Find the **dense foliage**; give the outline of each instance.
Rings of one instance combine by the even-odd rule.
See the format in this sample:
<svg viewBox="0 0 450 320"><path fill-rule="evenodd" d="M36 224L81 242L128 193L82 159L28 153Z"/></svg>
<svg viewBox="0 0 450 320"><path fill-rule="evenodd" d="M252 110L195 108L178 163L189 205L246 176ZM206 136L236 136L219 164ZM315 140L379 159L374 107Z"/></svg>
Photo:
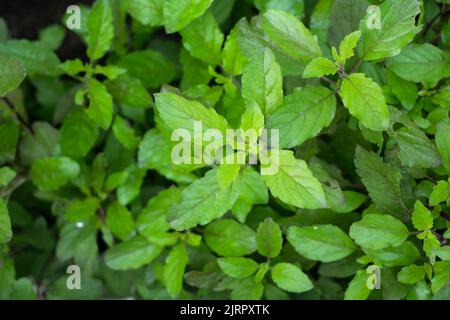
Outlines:
<svg viewBox="0 0 450 320"><path fill-rule="evenodd" d="M227 299L450 299L450 120L450 43L449 0L97 0L92 7L81 6L81 29L67 30L70 13L58 24L42 29L37 40L9 39L7 26L0 18L0 299L64 298ZM194 121L202 121L203 133L208 129L279 129L280 145L265 154L248 140L244 151L246 159L259 154L261 163L243 165L212 162L175 164L171 156L176 141L170 141L173 130L184 129L195 135ZM74 32L86 46L86 56L62 62L56 53L67 34ZM70 264L81 267L81 290L67 288ZM260 172L277 158L278 172L266 176Z"/></svg>

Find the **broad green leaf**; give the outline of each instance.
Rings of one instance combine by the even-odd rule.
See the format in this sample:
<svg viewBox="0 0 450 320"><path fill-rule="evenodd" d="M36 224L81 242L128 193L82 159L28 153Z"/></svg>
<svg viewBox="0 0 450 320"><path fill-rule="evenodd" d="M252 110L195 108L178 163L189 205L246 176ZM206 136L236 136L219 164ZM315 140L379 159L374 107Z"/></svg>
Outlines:
<svg viewBox="0 0 450 320"><path fill-rule="evenodd" d="M105 254L105 262L108 267L114 270L122 270L137 269L144 265L148 264L158 256L162 250L162 247L150 243L144 238L140 236L137 236L129 240L115 245L108 249Z"/></svg>
<svg viewBox="0 0 450 320"><path fill-rule="evenodd" d="M339 45L339 60L341 64L345 64L346 61L354 55L354 49L356 46L361 36L361 31L359 30L346 35Z"/></svg>
<svg viewBox="0 0 450 320"><path fill-rule="evenodd" d="M356 73L350 75L343 81L340 92L344 105L354 117L358 118L364 126L372 130L377 131L387 130L389 123L389 112L380 86L370 78L367 78L363 73Z"/></svg>
<svg viewBox="0 0 450 320"><path fill-rule="evenodd" d="M0 55L8 56L12 59L18 59L25 68L28 75L32 76L38 74L53 76L61 75L61 69L59 68L60 62L57 56L49 49L39 42L34 42L23 39L21 40L10 40L4 43L0 43ZM13 64L14 60L9 60Z"/></svg>
<svg viewBox="0 0 450 320"><path fill-rule="evenodd" d="M450 196L450 184L446 181L438 181L438 182L433 188L433 190L429 198L429 203L431 206L435 206L442 202L446 201Z"/></svg>
<svg viewBox="0 0 450 320"><path fill-rule="evenodd" d="M224 36L218 26L212 14L208 12L199 18L193 21L182 30L180 31L183 41L183 45L191 54L194 57L213 65L218 65L222 61L221 52L222 45L224 40Z"/></svg>
<svg viewBox="0 0 450 320"><path fill-rule="evenodd" d="M257 247L256 242L256 232L247 226L230 219L221 219L211 223L204 229L204 239L209 248L220 256L229 257L237 257L251 254L256 251Z"/></svg>
<svg viewBox="0 0 450 320"><path fill-rule="evenodd" d="M188 262L188 252L187 252L184 244L180 243L173 248L168 255L164 267L164 282L165 286L171 297L175 297L179 295L182 290L185 269Z"/></svg>
<svg viewBox="0 0 450 320"><path fill-rule="evenodd" d="M336 212L343 213L348 213L353 211L358 208L367 200L367 196L361 193L356 192L352 191L343 191L344 199L344 205L332 209Z"/></svg>
<svg viewBox="0 0 450 320"><path fill-rule="evenodd" d="M305 208L312 209L323 208L327 206L325 195L320 182L313 176L306 163L302 160L295 158L292 151L281 150L277 153L274 149L271 156L274 162L272 165L277 164L276 173L271 175L263 175L263 179L274 197L278 198L284 203L295 206L299 208Z"/></svg>
<svg viewBox="0 0 450 320"><path fill-rule="evenodd" d="M417 85L414 83L403 79L399 77L391 71L387 70L386 74L386 78L389 85L394 95L398 98L402 105L405 109L410 110L415 106L416 100L418 96L418 92Z"/></svg>
<svg viewBox="0 0 450 320"><path fill-rule="evenodd" d="M144 178L146 174L146 170L139 168L133 163L127 170L128 171L127 178L124 183L120 185L117 189L117 198L120 204L127 205L137 198L141 192L141 188Z"/></svg>
<svg viewBox="0 0 450 320"><path fill-rule="evenodd" d="M0 288L0 300L6 300L10 298L10 295L14 287L16 273L14 263L12 259L7 256L2 258L2 263L0 266L0 283L2 284Z"/></svg>
<svg viewBox="0 0 450 320"><path fill-rule="evenodd" d="M88 84L89 107L86 111L91 120L97 123L102 129L107 130L112 122L113 114L113 100L111 96L107 90L104 84L95 79L91 79Z"/></svg>
<svg viewBox="0 0 450 320"><path fill-rule="evenodd" d="M194 137L194 121L201 121L203 130L212 129L220 130L224 135L228 126L227 121L212 108L207 108L198 101L190 100L176 94L168 92L157 94L155 99L157 112L161 118L168 127L173 130L180 129L187 129Z"/></svg>
<svg viewBox="0 0 450 320"><path fill-rule="evenodd" d="M386 163L378 156L374 152L369 152L358 146L356 149L355 160L354 160L357 172L368 191L370 197L382 212L388 212L393 214L398 218L404 219L407 212L409 212L410 203L406 201L405 190L400 189L400 184L402 177L400 171Z"/></svg>
<svg viewBox="0 0 450 320"><path fill-rule="evenodd" d="M77 222L87 220L94 216L97 210L100 206L100 203L98 199L93 197L88 197L84 199L79 199L75 200L68 205L64 213L65 218L69 221L73 222Z"/></svg>
<svg viewBox="0 0 450 320"><path fill-rule="evenodd" d="M399 282L406 284L414 284L421 280L425 277L426 271L425 267L422 265L420 266L413 264L402 268L398 274L397 273L397 278Z"/></svg>
<svg viewBox="0 0 450 320"><path fill-rule="evenodd" d="M318 135L323 128L329 126L335 115L336 109L336 100L331 91L325 88L313 87L307 87L286 96L284 103L267 119L267 127L270 129L278 129L280 138L280 148L290 148L304 143L305 141Z"/></svg>
<svg viewBox="0 0 450 320"><path fill-rule="evenodd" d="M250 105L254 100L258 104L261 110L266 116L273 112L279 107L283 100L283 90L282 86L283 80L280 67L278 65L272 52L269 48L265 48L256 52L244 69L244 73L242 79L242 95L244 98L247 105Z"/></svg>
<svg viewBox="0 0 450 320"><path fill-rule="evenodd" d="M450 125L449 121L442 121L437 124L436 128L437 128L435 137L436 143L438 150L443 162L444 167L450 172Z"/></svg>
<svg viewBox="0 0 450 320"><path fill-rule="evenodd" d="M431 229L433 226L433 218L431 212L418 200L417 200L414 206L414 210L412 214L412 221L415 228L420 231Z"/></svg>
<svg viewBox="0 0 450 320"><path fill-rule="evenodd" d="M438 151L435 146L422 130L413 128L408 128L404 127L396 131L395 137L400 149L400 159L403 165L411 167L419 167L424 168L437 167L441 165L441 160Z"/></svg>
<svg viewBox="0 0 450 320"><path fill-rule="evenodd" d="M59 132L48 123L36 121L32 126L33 133L26 131L23 132L20 146L20 157L24 164L30 166L38 159L50 157L58 152L60 136ZM9 132L10 136L12 133L10 130ZM0 160L1 158L1 151L0 153ZM1 132L1 125L0 130Z"/></svg>
<svg viewBox="0 0 450 320"><path fill-rule="evenodd" d="M135 230L135 223L131 213L126 207L117 202L114 202L108 207L107 212L106 221L108 226L113 234L122 240L128 240L134 234Z"/></svg>
<svg viewBox="0 0 450 320"><path fill-rule="evenodd" d="M344 37L358 29L360 25L360 21L364 18L369 3L365 0L333 0L332 13L329 19L328 38L328 43L332 46L337 47L344 38Z"/></svg>
<svg viewBox="0 0 450 320"><path fill-rule="evenodd" d="M213 1L214 0L165 0L163 9L164 23L167 33L173 33L182 29L190 22L195 19L199 17L206 11Z"/></svg>
<svg viewBox="0 0 450 320"><path fill-rule="evenodd" d="M0 135L2 138L0 141L0 164L14 160L16 155L16 147L19 140L20 131L19 126L16 122L11 120L10 120L0 122Z"/></svg>
<svg viewBox="0 0 450 320"><path fill-rule="evenodd" d="M374 250L365 250L366 253L375 261L380 263L388 267L404 266L409 265L415 262L420 256L419 252L416 246L410 241L407 241L399 246L395 247L390 247L382 249Z"/></svg>
<svg viewBox="0 0 450 320"><path fill-rule="evenodd" d="M318 58L313 59L306 67L303 73L303 78L310 78L321 77L325 75L331 75L335 74L338 70L338 66L332 61L326 58L322 57L318 57Z"/></svg>
<svg viewBox="0 0 450 320"><path fill-rule="evenodd" d="M10 241L13 235L11 227L11 223L7 206L4 200L0 198L0 244L2 244Z"/></svg>
<svg viewBox="0 0 450 320"><path fill-rule="evenodd" d="M135 51L124 56L118 61L118 66L127 70L129 76L139 79L144 87L148 89L154 89L165 83L171 82L176 76L177 71L174 63L160 52L148 49L141 51Z"/></svg>
<svg viewBox="0 0 450 320"><path fill-rule="evenodd" d="M312 33L318 35L319 43L324 52L324 47L326 48L328 28L330 24L330 17L332 12L333 4L334 0L319 0L315 6L311 14L310 21L310 29Z"/></svg>
<svg viewBox="0 0 450 320"><path fill-rule="evenodd" d="M413 44L403 49L400 54L394 57L387 59L386 63L389 69L397 75L405 80L422 83L428 87L432 87L436 85L439 80L450 76L450 62L448 57L446 57L444 51L428 43L423 44Z"/></svg>
<svg viewBox="0 0 450 320"><path fill-rule="evenodd" d="M34 183L39 189L49 191L56 190L63 186L72 179L78 176L80 169L78 163L71 159L66 157L54 158L43 158L35 161L31 169L31 177Z"/></svg>
<svg viewBox="0 0 450 320"><path fill-rule="evenodd" d="M26 74L26 70L22 64L17 58L1 54L0 55L0 97L4 97L7 93L17 89L25 78Z"/></svg>
<svg viewBox="0 0 450 320"><path fill-rule="evenodd" d="M88 29L87 40L88 49L87 51L88 57L92 60L97 60L104 56L106 52L110 49L114 33L113 14L109 0L97 0L97 1L90 12L87 23L87 31Z"/></svg>
<svg viewBox="0 0 450 320"><path fill-rule="evenodd" d="M282 248L283 239L282 238L282 233L279 225L270 218L266 218L264 221L259 224L256 237L258 253L268 258L273 258L277 256L280 252Z"/></svg>
<svg viewBox="0 0 450 320"><path fill-rule="evenodd" d="M264 285L261 283L255 283L253 279L249 278L240 282L237 286L231 293L230 298L233 300L260 300L263 294L264 290Z"/></svg>
<svg viewBox="0 0 450 320"><path fill-rule="evenodd" d="M358 46L359 56L363 59L367 61L379 60L384 58L398 55L403 47L405 47L414 37L421 28L415 25L415 18L420 12L420 1L416 0L387 0L379 6L381 13L381 22L380 29L376 29L370 26L369 15L361 22L361 28L362 32L360 45Z"/></svg>
<svg viewBox="0 0 450 320"><path fill-rule="evenodd" d="M20 278L15 281L13 289L11 293L10 299L13 300L36 300L37 298L37 294L31 280L27 278Z"/></svg>
<svg viewBox="0 0 450 320"><path fill-rule="evenodd" d="M136 148L139 144L139 138L135 135L134 128L130 127L126 120L119 116L116 116L114 120L112 128L115 136L117 140L123 144L126 148L132 150Z"/></svg>
<svg viewBox="0 0 450 320"><path fill-rule="evenodd" d="M443 246L441 247L434 250L434 251L436 255L437 256L441 259L445 261L450 261L450 246Z"/></svg>
<svg viewBox="0 0 450 320"><path fill-rule="evenodd" d="M258 269L258 264L253 260L248 258L238 257L228 257L224 258L220 258L216 260L218 264L224 273L225 273L231 277L236 278L245 278L250 276L255 273Z"/></svg>
<svg viewBox="0 0 450 320"><path fill-rule="evenodd" d="M0 168L0 187L2 187L6 186L15 178L17 174L16 171L15 171L9 167L4 167Z"/></svg>
<svg viewBox="0 0 450 320"><path fill-rule="evenodd" d="M60 142L62 154L74 158L80 158L86 156L89 151L91 150L95 143L98 135L98 129L96 124L89 118L85 112L81 111L74 111L65 118L61 130L61 135Z"/></svg>
<svg viewBox="0 0 450 320"><path fill-rule="evenodd" d="M369 275L366 270L359 270L355 275L349 284L345 292L344 300L366 300L370 294L371 291L368 285Z"/></svg>
<svg viewBox="0 0 450 320"><path fill-rule="evenodd" d="M276 285L285 291L299 293L305 292L310 290L314 287L311 281L308 277L301 269L294 265L289 263L278 263L271 269L272 278Z"/></svg>
<svg viewBox="0 0 450 320"><path fill-rule="evenodd" d="M65 37L65 28L60 25L54 24L46 27L39 32L39 41L43 44L48 48L54 51L58 50L59 49L63 42Z"/></svg>
<svg viewBox="0 0 450 320"><path fill-rule="evenodd" d="M251 104L246 107L246 109L241 118L240 128L245 131L248 130L255 130L259 133L264 129L264 125L265 119L263 114L261 110L255 101L253 100Z"/></svg>
<svg viewBox="0 0 450 320"><path fill-rule="evenodd" d="M248 62L247 57L243 54L241 50L238 46L238 31L236 27L231 30L229 35L227 36L223 50L223 65L224 71L231 75L238 75L243 73L244 67Z"/></svg>
<svg viewBox="0 0 450 320"><path fill-rule="evenodd" d="M222 163L218 166L217 171L217 180L219 185L222 189L226 189L230 187L232 184L237 178L239 174L241 168L241 164L235 163L230 164L224 163ZM227 158L233 158L236 160L235 154L232 154L232 156Z"/></svg>
<svg viewBox="0 0 450 320"><path fill-rule="evenodd" d="M140 80L136 78L130 77L125 75L107 83L108 90L115 99L120 103L126 106L134 108L140 108L144 109L149 107L151 103L151 97L147 91L143 86Z"/></svg>
<svg viewBox="0 0 450 320"><path fill-rule="evenodd" d="M281 10L270 10L262 15L262 28L268 36L275 46L279 47L285 54L292 58L305 64L315 58L322 56L321 50L319 46L317 37L311 34L310 32L297 17Z"/></svg>
<svg viewBox="0 0 450 320"><path fill-rule="evenodd" d="M316 226L298 227L291 227L288 229L287 238L297 252L308 259L326 262L336 261L346 257L355 251L356 247L352 241L342 230L335 226L331 225L314 225Z"/></svg>
<svg viewBox="0 0 450 320"><path fill-rule="evenodd" d="M204 225L221 216L230 210L237 196L236 190L231 186L223 190L218 183L216 170L209 170L203 178L197 180L183 190L181 200L174 204L169 210L167 218L169 223L174 229L179 231L189 229L199 224Z"/></svg>
<svg viewBox="0 0 450 320"><path fill-rule="evenodd" d="M127 0L127 10L130 15L135 19L144 25L155 26L159 26L163 24L164 19L163 12L164 4L165 0Z"/></svg>
<svg viewBox="0 0 450 320"><path fill-rule="evenodd" d="M350 236L355 240L356 244L365 248L376 249L382 249L391 246L397 246L403 243L408 237L409 233L407 227L400 221L390 215L380 214L365 214L361 221L353 223L350 229Z"/></svg>

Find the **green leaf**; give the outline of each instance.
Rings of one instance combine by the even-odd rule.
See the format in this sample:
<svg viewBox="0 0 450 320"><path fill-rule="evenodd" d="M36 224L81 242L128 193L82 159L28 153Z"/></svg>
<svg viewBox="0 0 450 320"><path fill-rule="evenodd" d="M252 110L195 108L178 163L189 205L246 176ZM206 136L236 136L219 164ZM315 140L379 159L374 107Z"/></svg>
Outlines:
<svg viewBox="0 0 450 320"><path fill-rule="evenodd" d="M173 33L182 29L190 22L195 19L199 17L206 11L213 1L211 0L165 0L164 3L163 13L164 19L164 23L167 33Z"/></svg>
<svg viewBox="0 0 450 320"><path fill-rule="evenodd" d="M442 246L442 247L435 249L434 252L439 258L445 261L450 261L450 246Z"/></svg>
<svg viewBox="0 0 450 320"><path fill-rule="evenodd" d="M10 298L12 300L36 300L37 298L37 294L33 285L33 284L30 279L26 278L21 278L17 280L16 279Z"/></svg>
<svg viewBox="0 0 450 320"><path fill-rule="evenodd" d="M336 261L346 257L355 251L356 247L352 241L342 230L335 226L331 225L314 225L316 226L298 227L289 227L287 234L287 238L297 252L308 259L326 262Z"/></svg>
<svg viewBox="0 0 450 320"><path fill-rule="evenodd" d="M171 297L175 297L179 295L182 289L183 282L185 269L189 259L184 243L180 243L171 250L166 259L166 262L164 266L164 282L165 286Z"/></svg>
<svg viewBox="0 0 450 320"><path fill-rule="evenodd" d="M61 130L61 138L60 142L62 154L74 158L81 158L87 155L94 145L97 139L98 133L97 125L89 118L85 112L81 111L74 111L65 118Z"/></svg>
<svg viewBox="0 0 450 320"><path fill-rule="evenodd" d="M438 182L433 188L433 190L429 198L429 203L431 206L435 206L442 202L446 201L450 196L450 184L446 181L438 181Z"/></svg>
<svg viewBox="0 0 450 320"><path fill-rule="evenodd" d="M280 148L290 148L304 143L305 141L318 135L322 129L330 125L335 115L336 109L336 100L331 91L322 87L307 87L286 96L284 103L267 119L267 127L270 129L278 129L280 138Z"/></svg>
<svg viewBox="0 0 450 320"><path fill-rule="evenodd" d="M361 28L362 32L360 45L358 46L359 56L367 61L379 60L384 58L398 55L403 47L413 40L414 36L419 32L421 28L415 25L415 18L420 12L420 2L417 0L387 0L379 6L381 13L381 25L379 30L374 28L369 27L368 16L361 22Z"/></svg>
<svg viewBox="0 0 450 320"><path fill-rule="evenodd" d="M87 36L87 42L88 48L87 52L88 56L91 60L97 60L104 56L106 52L110 49L114 34L113 15L109 0L97 0L88 17L87 26L88 33Z"/></svg>
<svg viewBox="0 0 450 320"><path fill-rule="evenodd" d="M420 266L413 264L402 268L400 272L397 274L397 278L399 282L406 284L414 284L424 279L426 272L426 268L422 265Z"/></svg>
<svg viewBox="0 0 450 320"><path fill-rule="evenodd" d="M400 149L400 159L403 164L410 167L420 167L424 168L437 167L441 165L441 160L435 146L422 130L413 128L408 128L404 127L396 131L395 137Z"/></svg>
<svg viewBox="0 0 450 320"><path fill-rule="evenodd" d="M359 28L361 19L363 19L367 11L368 3L366 0L333 0L331 17L329 18L328 37L328 43L332 46L337 47L344 38L346 36Z"/></svg>
<svg viewBox="0 0 450 320"><path fill-rule="evenodd" d="M414 210L412 214L412 221L415 228L419 231L427 230L432 228L433 226L433 218L431 212L418 200L417 200L414 206Z"/></svg>
<svg viewBox="0 0 450 320"><path fill-rule="evenodd" d="M227 36L223 50L223 65L224 71L231 75L237 75L242 74L244 70L244 66L248 63L248 60L241 50L238 45L238 30L236 27L231 30L229 35Z"/></svg>
<svg viewBox="0 0 450 320"><path fill-rule="evenodd" d="M353 51L357 44L361 36L361 31L359 30L346 35L339 45L339 62L343 65L344 65L346 61L354 55L354 51Z"/></svg>
<svg viewBox="0 0 450 320"><path fill-rule="evenodd" d="M140 140L135 134L134 130L130 127L126 121L126 120L119 116L116 116L112 127L114 134L118 141L122 143L126 148L132 150L136 148L139 144Z"/></svg>
<svg viewBox="0 0 450 320"><path fill-rule="evenodd" d="M174 229L179 231L189 229L199 224L204 225L221 216L230 210L237 196L236 190L231 186L223 190L218 183L216 170L209 170L203 178L197 180L183 190L181 200L174 204L169 210L167 218L169 223Z"/></svg>
<svg viewBox="0 0 450 320"><path fill-rule="evenodd" d="M108 267L114 270L122 270L137 269L144 265L148 264L158 256L162 250L162 247L150 243L144 238L140 236L137 236L129 240L113 246L106 251L105 256L105 262Z"/></svg>
<svg viewBox="0 0 450 320"><path fill-rule="evenodd" d="M10 298L10 295L14 287L15 279L15 275L16 273L13 260L6 256L2 258L2 262L0 265L0 283L2 284L0 288L0 300L5 300Z"/></svg>
<svg viewBox="0 0 450 320"><path fill-rule="evenodd" d="M9 56L4 55L0 54L0 97L4 97L8 93L18 88L26 76L26 71L24 67L20 61L16 58Z"/></svg>
<svg viewBox="0 0 450 320"><path fill-rule="evenodd" d="M332 75L336 73L338 69L338 66L332 61L326 58L322 57L318 57L318 58L313 59L306 67L303 73L303 78L310 78L321 77L325 75Z"/></svg>
<svg viewBox="0 0 450 320"><path fill-rule="evenodd" d="M17 123L11 120L6 121L2 121L0 124L0 135L2 138L0 141L0 164L14 160L16 153L16 147L19 140L20 131L19 126Z"/></svg>
<svg viewBox="0 0 450 320"><path fill-rule="evenodd" d="M282 85L283 81L280 67L279 67L272 52L269 48L265 48L256 52L244 69L244 73L242 79L242 95L247 105L251 105L252 101L256 101L264 115L268 115L277 109L283 100L283 90Z"/></svg>
<svg viewBox="0 0 450 320"><path fill-rule="evenodd" d="M91 79L88 84L89 107L86 112L88 116L102 128L105 130L108 129L112 121L113 115L113 100L111 96L104 85L96 79Z"/></svg>
<svg viewBox="0 0 450 320"><path fill-rule="evenodd" d="M245 131L248 130L256 130L256 132L260 133L264 128L264 122L265 120L264 116L256 102L253 99L253 102L249 105L247 107L241 118L241 121L240 128Z"/></svg>
<svg viewBox="0 0 450 320"><path fill-rule="evenodd" d="M220 258L216 260L218 264L224 273L225 273L231 277L236 278L246 278L250 276L256 272L259 267L257 263L253 260L248 258L238 257L229 257L225 258Z"/></svg>
<svg viewBox="0 0 450 320"><path fill-rule="evenodd" d="M173 93L166 92L157 94L155 99L156 103L156 108L160 117L169 128L173 130L180 129L187 129L194 137L194 121L201 121L203 130L212 129L220 130L224 135L228 126L227 121L212 108L206 108L204 105L197 101L184 99L185 98Z"/></svg>
<svg viewBox="0 0 450 320"><path fill-rule="evenodd" d="M368 191L370 197L382 212L388 212L393 214L399 218L404 218L406 213L409 212L409 203L405 201L404 192L400 187L400 182L402 178L400 171L389 165L373 152L369 152L358 146L356 149L355 160L354 160L357 172Z"/></svg>
<svg viewBox="0 0 450 320"><path fill-rule="evenodd" d="M245 279L238 284L236 288L235 287L231 293L231 299L234 300L257 300L261 299L262 296L264 291L264 285L261 283L255 283L252 279L248 278L250 279Z"/></svg>
<svg viewBox="0 0 450 320"><path fill-rule="evenodd" d="M416 246L410 241L407 241L399 246L395 247L390 247L382 249L374 250L365 250L366 253L375 261L389 267L404 266L409 265L415 262L420 256L419 252Z"/></svg>
<svg viewBox="0 0 450 320"><path fill-rule="evenodd" d="M64 215L68 221L75 222L87 220L94 216L97 210L100 206L100 203L98 199L93 197L88 197L84 199L78 199L70 203L66 209Z"/></svg>
<svg viewBox="0 0 450 320"><path fill-rule="evenodd" d="M380 86L370 78L367 78L363 73L356 73L350 75L343 81L340 92L344 105L354 117L358 118L364 126L372 130L377 131L387 130L389 123L389 112Z"/></svg>
<svg viewBox="0 0 450 320"><path fill-rule="evenodd" d="M165 0L127 0L127 10L130 15L135 19L144 25L153 26L159 26L163 24L164 19L163 12L164 4Z"/></svg>
<svg viewBox="0 0 450 320"><path fill-rule="evenodd" d="M282 150L278 152L274 150L272 153L271 158L278 162L279 167L276 173L272 175L263 175L264 181L270 190L273 196L280 199L284 203L295 206L299 208L305 208L312 209L323 208L327 206L325 195L320 182L313 176L306 163L302 160L295 158L292 151Z"/></svg>
<svg viewBox="0 0 450 320"><path fill-rule="evenodd" d="M368 281L369 275L366 270L359 270L355 275L349 284L345 292L344 300L366 300L370 294L371 290L368 286Z"/></svg>
<svg viewBox="0 0 450 320"><path fill-rule="evenodd" d="M356 244L365 248L374 249L382 249L391 246L397 246L402 244L408 237L409 233L407 227L400 221L390 215L380 214L365 214L361 221L353 223L350 229L350 236L355 240Z"/></svg>
<svg viewBox="0 0 450 320"><path fill-rule="evenodd" d="M387 70L386 74L386 78L389 85L391 89L394 94L400 101L402 105L405 109L410 110L415 106L416 100L418 96L418 92L417 85L414 83L403 79L399 77L391 71Z"/></svg>
<svg viewBox="0 0 450 320"><path fill-rule="evenodd" d="M10 241L13 235L11 227L11 223L7 206L4 200L0 198L0 244L6 243Z"/></svg>
<svg viewBox="0 0 450 320"><path fill-rule="evenodd" d="M23 40L10 40L5 43L0 43L0 55L9 56L11 64L15 64L13 59L19 59L29 76L32 76L38 74L53 76L61 75L61 69L59 68L60 62L57 56L49 49L39 42L34 42L22 39ZM13 80L8 77L8 81Z"/></svg>
<svg viewBox="0 0 450 320"><path fill-rule="evenodd" d="M62 157L58 158L45 158L36 160L33 164L31 171L31 177L34 183L39 189L49 191L57 190L71 180L78 176L80 169L78 163L71 159L66 157Z"/></svg>
<svg viewBox="0 0 450 320"><path fill-rule="evenodd" d="M319 46L317 37L312 35L310 32L297 17L281 10L268 10L263 16L261 21L263 29L275 46L279 47L285 54L292 58L305 64L315 58L322 56L321 50Z"/></svg>
<svg viewBox="0 0 450 320"><path fill-rule="evenodd" d="M281 250L283 241L281 230L278 224L270 218L266 218L263 222L260 223L258 228L256 237L258 253L268 258L272 258L277 257Z"/></svg>
<svg viewBox="0 0 450 320"><path fill-rule="evenodd" d="M221 54L221 50L224 39L224 36L218 26L213 16L210 12L208 12L192 22L182 30L180 31L183 41L183 45L191 54L194 57L213 65L219 65L222 59Z"/></svg>
<svg viewBox="0 0 450 320"><path fill-rule="evenodd" d="M424 44L413 44L403 49L401 53L394 57L387 59L386 63L389 69L397 75L405 80L422 83L428 87L432 87L436 85L439 80L450 76L450 64L449 60L445 55L444 51L430 44L426 43Z"/></svg>
<svg viewBox="0 0 450 320"><path fill-rule="evenodd" d="M443 162L444 167L450 172L450 123L447 121L442 121L437 124L436 128L437 128L435 137L436 143L438 150Z"/></svg>
<svg viewBox="0 0 450 320"><path fill-rule="evenodd" d="M38 159L50 157L58 152L60 136L58 131L49 124L45 122L38 122L33 123L32 127L34 134L26 130L23 132L20 146L20 155L21 159L26 165L30 166ZM9 131L11 135L13 131ZM0 153L0 160L1 158L1 151ZM1 132L1 125L0 130Z"/></svg>
<svg viewBox="0 0 450 320"><path fill-rule="evenodd" d="M127 240L133 236L135 231L135 223L131 213L126 207L117 202L114 202L108 207L107 212L106 221L108 226L113 234L117 237L122 240Z"/></svg>
<svg viewBox="0 0 450 320"><path fill-rule="evenodd" d="M107 83L108 90L111 94L117 101L123 105L134 108L139 108L144 109L149 107L152 101L151 97L147 91L142 84L140 80L135 78L124 75Z"/></svg>
<svg viewBox="0 0 450 320"><path fill-rule="evenodd" d="M144 87L148 89L153 89L158 87L165 83L169 83L175 78L177 73L176 66L171 60L158 51L148 49L141 51L135 51L124 56L121 59L118 63L118 66L127 70L129 76L139 79Z"/></svg>
<svg viewBox="0 0 450 320"><path fill-rule="evenodd" d="M301 269L294 265L289 263L277 263L272 269L272 278L276 285L285 291L299 293L305 292L310 290L313 288L313 284L305 273Z"/></svg>
<svg viewBox="0 0 450 320"><path fill-rule="evenodd" d="M17 175L15 171L9 167L3 167L1 168L0 169L0 187L3 187L8 185L16 176Z"/></svg>
<svg viewBox="0 0 450 320"><path fill-rule="evenodd" d="M251 254L256 251L257 247L256 242L256 232L247 226L230 219L221 219L211 223L204 229L204 239L209 248L220 256L231 257L237 257Z"/></svg>

